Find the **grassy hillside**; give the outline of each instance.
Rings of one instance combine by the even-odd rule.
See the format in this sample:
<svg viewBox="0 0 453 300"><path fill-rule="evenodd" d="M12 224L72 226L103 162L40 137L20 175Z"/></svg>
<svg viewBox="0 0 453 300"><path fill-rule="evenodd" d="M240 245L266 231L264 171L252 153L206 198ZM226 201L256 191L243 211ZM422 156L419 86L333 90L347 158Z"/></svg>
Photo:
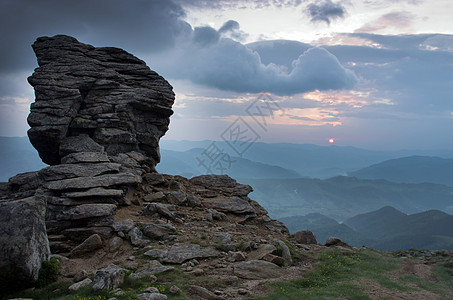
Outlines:
<svg viewBox="0 0 453 300"><path fill-rule="evenodd" d="M412 157L407 157L389 160L355 171L347 173L348 175L365 179L384 179L389 181L405 183L418 183L429 182L453 186L453 159L445 159L437 157L421 156L410 156Z"/></svg>

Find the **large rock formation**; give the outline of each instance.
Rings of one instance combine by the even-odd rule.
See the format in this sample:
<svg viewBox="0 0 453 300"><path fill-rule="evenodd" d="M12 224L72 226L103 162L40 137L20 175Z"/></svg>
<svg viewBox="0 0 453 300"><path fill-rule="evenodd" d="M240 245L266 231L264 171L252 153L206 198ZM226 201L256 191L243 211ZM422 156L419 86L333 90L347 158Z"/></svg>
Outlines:
<svg viewBox="0 0 453 300"><path fill-rule="evenodd" d="M121 49L109 47L99 48L84 44L69 36L59 35L52 37L41 37L32 45L38 60L39 67L28 80L35 90L36 102L32 104L28 122L31 127L28 133L31 142L44 162L51 165L59 164L62 157L75 151L74 146L85 151L98 152L103 146L106 153L114 155L134 151L142 153L158 162L160 161L158 142L168 129L169 119L173 112L171 108L174 101L174 94L169 83L156 73L150 70L143 61ZM72 138L81 135L87 135L96 143Z"/></svg>

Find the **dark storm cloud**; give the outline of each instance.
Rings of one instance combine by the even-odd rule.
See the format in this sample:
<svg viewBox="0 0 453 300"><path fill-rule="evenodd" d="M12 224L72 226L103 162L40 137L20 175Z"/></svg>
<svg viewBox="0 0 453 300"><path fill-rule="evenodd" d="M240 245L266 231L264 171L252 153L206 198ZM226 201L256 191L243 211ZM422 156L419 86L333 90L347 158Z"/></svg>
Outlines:
<svg viewBox="0 0 453 300"><path fill-rule="evenodd" d="M295 7L299 6L302 2L302 0L175 0L176 3L178 3L184 7L192 7L202 9L226 9L250 7L253 8L260 8L273 6L276 7Z"/></svg>
<svg viewBox="0 0 453 300"><path fill-rule="evenodd" d="M191 30L189 25L180 19L184 14L184 10L178 5L166 0L132 0L128 1L116 0L80 0L76 1L64 0L1 0L0 5L0 32L2 37L0 41L0 72L7 72L19 68L29 68L35 65L35 59L30 46L38 36L52 36L56 34L67 34L94 45L115 46L137 53L143 52L160 51L172 46L179 35Z"/></svg>
<svg viewBox="0 0 453 300"><path fill-rule="evenodd" d="M326 0L322 2L317 1L308 5L307 8L307 12L311 18L311 22L324 22L330 24L333 20L344 17L346 13L345 7L339 2L335 3L330 0Z"/></svg>

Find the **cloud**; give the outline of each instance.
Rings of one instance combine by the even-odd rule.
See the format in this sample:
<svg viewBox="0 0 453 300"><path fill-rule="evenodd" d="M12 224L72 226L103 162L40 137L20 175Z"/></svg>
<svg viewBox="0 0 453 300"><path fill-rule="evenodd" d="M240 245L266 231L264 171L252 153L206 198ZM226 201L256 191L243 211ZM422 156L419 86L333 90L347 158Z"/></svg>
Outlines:
<svg viewBox="0 0 453 300"><path fill-rule="evenodd" d="M330 24L334 20L340 18L344 18L346 11L345 7L341 4L339 2L335 3L330 0L325 0L320 3L318 2L309 4L307 7L307 12L311 18L311 22L324 22Z"/></svg>
<svg viewBox="0 0 453 300"><path fill-rule="evenodd" d="M240 30L240 26L238 22L233 20L228 20L230 21L225 22L218 31L219 34L224 37L230 38L237 41L243 41L247 38L248 34Z"/></svg>
<svg viewBox="0 0 453 300"><path fill-rule="evenodd" d="M218 32L214 29L212 27L206 26L202 26L204 27L195 27L193 34L193 41L197 44L201 46L206 46L214 44L218 42L220 36Z"/></svg>
<svg viewBox="0 0 453 300"><path fill-rule="evenodd" d="M198 84L223 90L244 93L253 93L268 92L280 95L291 95L316 90L343 89L352 88L357 81L356 77L353 72L343 67L333 55L323 48L311 48L301 54L292 61L291 71L284 67L271 63L266 65L262 62L259 54L242 44L227 38L220 38L217 43L204 46L196 43L178 46L172 54L166 53L168 63L156 57L149 59L161 63L157 65L159 71L169 78L186 79ZM171 60L167 56L171 54Z"/></svg>
<svg viewBox="0 0 453 300"><path fill-rule="evenodd" d="M371 22L364 25L359 28L354 32L358 32L375 33L381 31L388 28L394 28L402 30L409 30L415 17L415 15L409 12L402 11L400 12L394 12L388 13Z"/></svg>
<svg viewBox="0 0 453 300"><path fill-rule="evenodd" d="M221 9L248 8L253 8L276 7L298 7L302 2L302 0L218 0L214 1L210 0L175 0L175 2L180 4L181 6L189 8L208 9Z"/></svg>
<svg viewBox="0 0 453 300"><path fill-rule="evenodd" d="M42 0L38 1L26 0L1 0L0 5L0 32L2 37L0 41L0 72L9 72L18 68L27 69L37 64L30 46L37 37L45 35L50 36L57 34L68 34L86 42L96 45L121 47L136 54L153 51L161 51L173 46L177 38L191 30L189 25L180 19L186 14L181 6L166 0L155 0L151 1L139 0L124 1L120 0L98 0L94 1L86 0L71 1L67 0Z"/></svg>

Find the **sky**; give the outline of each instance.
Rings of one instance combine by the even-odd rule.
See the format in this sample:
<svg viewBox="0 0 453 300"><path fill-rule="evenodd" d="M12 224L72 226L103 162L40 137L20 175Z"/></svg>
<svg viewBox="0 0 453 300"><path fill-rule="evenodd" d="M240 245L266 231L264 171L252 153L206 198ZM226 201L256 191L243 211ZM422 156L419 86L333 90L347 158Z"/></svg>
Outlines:
<svg viewBox="0 0 453 300"><path fill-rule="evenodd" d="M25 136L29 127L26 121L30 105L34 100L33 90L26 81L38 64L30 45L40 36L72 35L82 42L98 46L120 47L146 61L150 68L166 78L174 88L176 99L170 129L164 138L175 140L223 140L234 129L253 132L255 139L264 142L285 142L327 145L332 137L335 145L384 150L409 149L453 149L453 2L449 0L248 0L217 1L201 0L76 0L1 0L0 8L0 136Z"/></svg>

